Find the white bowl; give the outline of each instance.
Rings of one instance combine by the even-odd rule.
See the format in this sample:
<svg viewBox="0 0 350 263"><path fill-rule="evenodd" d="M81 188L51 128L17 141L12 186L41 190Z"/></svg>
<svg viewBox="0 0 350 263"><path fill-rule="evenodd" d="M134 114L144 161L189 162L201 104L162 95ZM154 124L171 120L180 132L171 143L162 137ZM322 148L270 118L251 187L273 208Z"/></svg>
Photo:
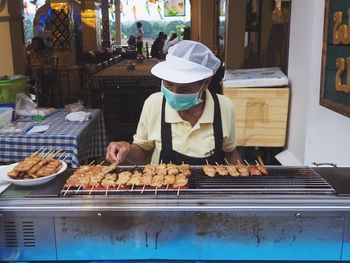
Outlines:
<svg viewBox="0 0 350 263"><path fill-rule="evenodd" d="M1 178L7 181L17 185L24 186L34 186L44 184L54 179L57 175L61 173L67 169L67 163L63 161L59 161L63 164L59 171L51 175L34 179L14 179L10 177L7 174L19 163L14 163L10 165L8 165L4 167L0 170L0 174Z"/></svg>

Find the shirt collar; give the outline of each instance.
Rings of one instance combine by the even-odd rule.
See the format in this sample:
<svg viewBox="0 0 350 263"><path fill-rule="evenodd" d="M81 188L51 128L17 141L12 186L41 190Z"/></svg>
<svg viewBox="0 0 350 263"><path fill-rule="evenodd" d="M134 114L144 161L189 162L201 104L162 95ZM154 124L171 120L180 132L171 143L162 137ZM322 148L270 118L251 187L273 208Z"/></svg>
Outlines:
<svg viewBox="0 0 350 263"><path fill-rule="evenodd" d="M214 119L214 101L211 94L207 89L206 91L205 90L206 94L205 104L202 115L198 121L198 124L203 123L213 123ZM166 103L165 108L165 121L168 123L177 123L184 122L184 121L176 110L171 107L168 103Z"/></svg>

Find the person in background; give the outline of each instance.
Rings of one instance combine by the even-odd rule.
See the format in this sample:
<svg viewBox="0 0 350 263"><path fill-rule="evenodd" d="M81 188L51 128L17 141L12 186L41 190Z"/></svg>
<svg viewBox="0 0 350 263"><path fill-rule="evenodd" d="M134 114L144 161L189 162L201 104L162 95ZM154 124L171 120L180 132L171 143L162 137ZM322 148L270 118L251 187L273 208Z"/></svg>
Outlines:
<svg viewBox="0 0 350 263"><path fill-rule="evenodd" d="M177 33L172 33L172 34L169 39L170 40L166 40L164 44L163 50L163 54L167 54L170 47L173 46L182 40L180 36L179 37Z"/></svg>
<svg viewBox="0 0 350 263"><path fill-rule="evenodd" d="M182 39L185 40L191 40L191 28L188 26L187 26L184 28L183 35Z"/></svg>
<svg viewBox="0 0 350 263"><path fill-rule="evenodd" d="M136 39L134 35L130 35L128 40L127 42L130 49L135 49L136 45Z"/></svg>
<svg viewBox="0 0 350 263"><path fill-rule="evenodd" d="M137 28L136 42L137 50L137 54L139 55L143 55L142 49L143 51L143 46L144 32L142 28L142 24L141 22L137 22L136 24Z"/></svg>
<svg viewBox="0 0 350 263"><path fill-rule="evenodd" d="M53 55L52 57L52 52L46 47L43 39L39 37L34 37L31 42L31 44L27 46L26 53L26 59L27 65L32 66L40 66L49 65L52 63Z"/></svg>
<svg viewBox="0 0 350 263"><path fill-rule="evenodd" d="M118 160L122 163L125 159L132 164L159 163L172 163L177 164L186 163L194 165L203 165L207 163L213 164L218 163L225 164L225 158L228 162L236 164L240 159L239 155L236 149L235 124L235 112L233 102L227 97L208 91L208 87L214 74L222 62L213 54L209 48L199 42L184 40L169 49L166 60L155 65L150 72L158 78L162 79L161 92L154 93L145 101L132 145L127 142L111 142L107 149L106 160L113 162Z"/></svg>
<svg viewBox="0 0 350 263"><path fill-rule="evenodd" d="M161 54L164 44L164 34L163 32L159 32L158 36L153 43L151 49L151 56L154 58L160 58L161 56L160 52Z"/></svg>

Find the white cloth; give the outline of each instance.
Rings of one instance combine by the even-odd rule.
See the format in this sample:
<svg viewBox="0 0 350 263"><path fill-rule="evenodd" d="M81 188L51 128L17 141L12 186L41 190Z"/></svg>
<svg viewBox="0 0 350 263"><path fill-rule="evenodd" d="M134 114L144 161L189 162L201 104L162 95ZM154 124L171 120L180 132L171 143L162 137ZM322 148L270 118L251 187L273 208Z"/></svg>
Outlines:
<svg viewBox="0 0 350 263"><path fill-rule="evenodd" d="M79 111L77 112L73 112L66 115L65 120L72 121L76 121L80 122L87 121L89 120L91 113L89 112Z"/></svg>

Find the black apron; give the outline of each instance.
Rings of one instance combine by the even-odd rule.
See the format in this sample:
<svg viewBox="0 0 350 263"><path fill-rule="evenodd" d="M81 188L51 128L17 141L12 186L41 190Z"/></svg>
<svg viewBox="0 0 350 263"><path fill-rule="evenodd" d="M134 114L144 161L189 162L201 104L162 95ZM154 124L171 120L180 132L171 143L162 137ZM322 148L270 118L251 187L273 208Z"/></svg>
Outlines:
<svg viewBox="0 0 350 263"><path fill-rule="evenodd" d="M194 165L204 165L208 163L215 165L216 162L220 164L224 164L225 159L225 155L222 149L223 141L223 136L221 115L220 106L217 95L213 92L212 95L214 102L214 120L213 124L215 143L215 147L214 152L210 156L202 158L187 156L178 152L173 150L172 143L172 138L171 123L165 123L165 107L166 101L164 97L162 102L161 123L161 137L162 149L160 155L159 163L169 163L180 164L184 163Z"/></svg>

